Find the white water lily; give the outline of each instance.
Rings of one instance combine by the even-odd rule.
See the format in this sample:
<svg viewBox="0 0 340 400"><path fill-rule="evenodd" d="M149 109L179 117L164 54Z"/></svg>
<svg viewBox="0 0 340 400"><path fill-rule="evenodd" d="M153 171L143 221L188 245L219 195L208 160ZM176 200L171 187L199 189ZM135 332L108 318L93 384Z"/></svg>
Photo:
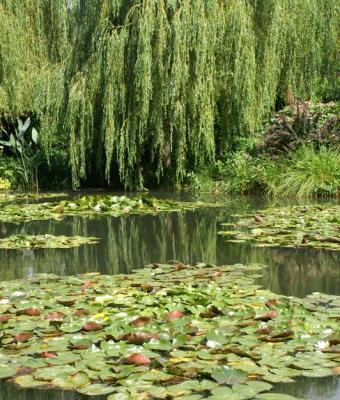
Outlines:
<svg viewBox="0 0 340 400"><path fill-rule="evenodd" d="M9 303L9 299L1 299L0 301L0 305L8 304Z"/></svg>
<svg viewBox="0 0 340 400"><path fill-rule="evenodd" d="M320 350L318 351L328 348L330 344L329 343L328 341L318 341L314 346L316 350Z"/></svg>
<svg viewBox="0 0 340 400"><path fill-rule="evenodd" d="M211 348L215 348L219 346L220 344L217 342L213 340L207 340L206 345L207 347Z"/></svg>
<svg viewBox="0 0 340 400"><path fill-rule="evenodd" d="M99 212L101 211L101 206L98 204L96 204L93 208L94 211Z"/></svg>
<svg viewBox="0 0 340 400"><path fill-rule="evenodd" d="M99 348L94 344L92 344L91 349L92 352L98 352L103 351Z"/></svg>

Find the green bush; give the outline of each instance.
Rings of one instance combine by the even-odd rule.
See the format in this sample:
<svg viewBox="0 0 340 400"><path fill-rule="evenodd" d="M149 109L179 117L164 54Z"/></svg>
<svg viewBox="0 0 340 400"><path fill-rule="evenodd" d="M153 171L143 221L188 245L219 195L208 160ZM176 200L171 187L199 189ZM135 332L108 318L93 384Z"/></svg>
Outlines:
<svg viewBox="0 0 340 400"><path fill-rule="evenodd" d="M15 189L20 188L22 179L22 172L21 167L16 159L12 157L2 156L0 156L0 178L9 181L11 189Z"/></svg>
<svg viewBox="0 0 340 400"><path fill-rule="evenodd" d="M11 187L11 182L6 178L1 178L0 176L0 191L5 191L10 189Z"/></svg>
<svg viewBox="0 0 340 400"><path fill-rule="evenodd" d="M271 186L269 193L275 196L294 196L299 197L322 196L336 196L340 194L340 151L336 148L328 148L322 145L317 151L313 146L307 145L303 145L297 151L293 153L287 165L279 175L275 185Z"/></svg>

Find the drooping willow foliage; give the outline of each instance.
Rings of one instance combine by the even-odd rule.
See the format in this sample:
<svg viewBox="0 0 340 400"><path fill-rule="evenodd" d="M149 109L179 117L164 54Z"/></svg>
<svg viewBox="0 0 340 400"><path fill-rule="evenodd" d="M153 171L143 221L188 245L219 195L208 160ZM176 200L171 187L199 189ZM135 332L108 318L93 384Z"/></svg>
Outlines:
<svg viewBox="0 0 340 400"><path fill-rule="evenodd" d="M252 135L275 106L296 100L305 100L318 95L322 86L335 85L339 68L337 57L338 43L339 4L336 0L40 0L0 0L0 114L7 118L31 112L39 122L46 159L59 145L67 148L74 187L91 176L98 182L121 183L128 187L140 185L151 176L161 181L181 182L188 171L205 166L228 150L237 137Z"/></svg>

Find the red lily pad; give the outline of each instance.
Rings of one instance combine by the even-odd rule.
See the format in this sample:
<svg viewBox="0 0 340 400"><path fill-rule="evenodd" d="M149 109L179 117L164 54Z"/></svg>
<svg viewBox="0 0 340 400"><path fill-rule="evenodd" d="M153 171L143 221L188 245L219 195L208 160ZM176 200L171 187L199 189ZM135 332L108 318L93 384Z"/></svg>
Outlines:
<svg viewBox="0 0 340 400"><path fill-rule="evenodd" d="M90 322L86 322L82 327L83 330L88 331L97 331L102 329L102 325L93 321L88 321Z"/></svg>
<svg viewBox="0 0 340 400"><path fill-rule="evenodd" d="M73 316L80 317L89 315L89 311L88 310L80 309L78 310L76 310L73 314Z"/></svg>
<svg viewBox="0 0 340 400"><path fill-rule="evenodd" d="M151 363L151 359L141 353L133 353L128 357L124 359L124 362L128 364L139 365L150 365Z"/></svg>
<svg viewBox="0 0 340 400"><path fill-rule="evenodd" d="M67 315L62 312L58 311L54 311L50 313L46 315L45 315L44 319L52 321L59 321L63 319L63 318Z"/></svg>
<svg viewBox="0 0 340 400"><path fill-rule="evenodd" d="M28 308L20 311L21 314L29 316L39 316L41 315L41 311L38 309L34 307L30 307L32 308Z"/></svg>
<svg viewBox="0 0 340 400"><path fill-rule="evenodd" d="M174 320L178 318L182 318L185 315L183 311L177 310L169 312L165 315L165 319L169 321Z"/></svg>
<svg viewBox="0 0 340 400"><path fill-rule="evenodd" d="M5 323L9 321L10 318L11 320L11 315L9 314L2 314L4 315L0 315L0 321L1 323Z"/></svg>
<svg viewBox="0 0 340 400"><path fill-rule="evenodd" d="M25 342L33 336L33 334L28 332L22 332L14 336L14 340L17 342Z"/></svg>
<svg viewBox="0 0 340 400"><path fill-rule="evenodd" d="M124 340L131 342L131 343L140 344L150 341L152 339L159 339L159 337L158 335L147 332L135 332L137 333L132 333L124 335L123 335L121 339Z"/></svg>
<svg viewBox="0 0 340 400"><path fill-rule="evenodd" d="M81 286L81 290L84 291L88 290L87 289L91 288L94 283L93 281L87 281Z"/></svg>
<svg viewBox="0 0 340 400"><path fill-rule="evenodd" d="M275 318L280 315L279 314L277 311L273 310L272 310L257 316L253 319L263 321L267 321L271 319Z"/></svg>
<svg viewBox="0 0 340 400"><path fill-rule="evenodd" d="M139 317L131 321L130 324L136 327L140 327L150 323L152 319L150 317L142 316L143 317Z"/></svg>

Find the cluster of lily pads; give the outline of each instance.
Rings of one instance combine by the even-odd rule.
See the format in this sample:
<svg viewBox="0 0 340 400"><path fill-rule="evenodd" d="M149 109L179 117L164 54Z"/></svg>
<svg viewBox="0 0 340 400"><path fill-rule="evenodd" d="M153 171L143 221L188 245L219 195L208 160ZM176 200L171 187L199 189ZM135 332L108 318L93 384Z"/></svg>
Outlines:
<svg viewBox="0 0 340 400"><path fill-rule="evenodd" d="M125 196L116 196L91 195L84 196L77 200L63 200L59 202L47 202L35 204L14 204L5 206L0 209L0 221L5 222L22 222L34 220L61 219L65 216L83 216L110 215L116 217L131 214L155 214L161 212L188 210L205 207L220 207L221 203L191 202L159 199L149 196L143 195L133 198L129 198Z"/></svg>
<svg viewBox="0 0 340 400"><path fill-rule="evenodd" d="M255 399L269 400L290 399L294 397L273 392L273 384L280 382L292 382L296 376L321 377L340 374L340 341L339 332L340 296L314 294L303 299L276 295L260 287L254 280L263 266L254 264L217 267L200 263L189 266L176 261L169 264L152 264L129 275L104 276L95 273L66 277L42 274L26 279L0 283L0 378L7 378L24 388L58 388L90 395L109 395L108 400L163 399L199 400L205 398L212 400L227 399L232 400Z"/></svg>
<svg viewBox="0 0 340 400"><path fill-rule="evenodd" d="M69 196L65 193L41 192L37 193L29 192L15 193L17 192L6 192L4 193L0 193L0 204L2 203L6 203L21 200L36 200L54 198L66 197Z"/></svg>
<svg viewBox="0 0 340 400"><path fill-rule="evenodd" d="M223 225L232 227L232 230L223 230L218 233L227 236L229 242L233 242L240 243L248 241L255 242L255 246L262 247L285 247L306 248L320 248L334 250L340 250L340 206L308 205L310 206L296 206L280 208L271 208L259 211L255 214L243 216L238 222L234 223L223 224Z"/></svg>
<svg viewBox="0 0 340 400"><path fill-rule="evenodd" d="M69 237L61 235L57 236L46 234L42 235L14 235L1 239L0 240L0 249L25 249L30 248L34 249L41 248L68 248L77 247L86 244L94 244L98 243L98 238L94 237L89 237L75 236Z"/></svg>

